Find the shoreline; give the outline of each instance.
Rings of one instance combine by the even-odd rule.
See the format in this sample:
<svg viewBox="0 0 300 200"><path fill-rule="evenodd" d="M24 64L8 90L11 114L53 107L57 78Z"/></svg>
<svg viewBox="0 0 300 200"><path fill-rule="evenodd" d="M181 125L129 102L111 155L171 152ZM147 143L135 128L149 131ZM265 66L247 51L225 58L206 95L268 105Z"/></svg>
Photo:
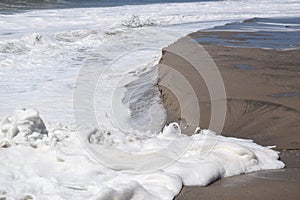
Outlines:
<svg viewBox="0 0 300 200"><path fill-rule="evenodd" d="M226 92L226 99L227 109L224 127L222 135L253 140L257 143L264 146L276 146L275 150L280 151L280 159L286 163L286 168L282 170L261 171L222 179L207 187L188 187L184 186L181 192L175 199L198 199L200 195L205 199L221 199L246 198L250 195L258 199L268 199L272 198L283 199L292 199L299 198L300 177L296 175L300 170L300 78L300 49L286 50L268 49L250 45L268 44L278 40L271 36L266 36L269 31L264 31L264 35L257 33L253 34L242 30L238 32L230 30L246 26L248 22L257 23L260 19L253 18L240 23L227 24L223 27L191 33L187 36L199 42L214 60L222 76ZM201 128L208 128L211 112L211 104L210 95L203 79L193 75L193 66L184 59L168 51L174 44L164 49L160 64L166 65L176 70L184 71L184 76L191 84L197 95L201 97L198 101L201 117L199 123ZM163 103L167 112L168 122L175 121L182 124L180 109L181 104L190 104L188 99L181 103L171 91L161 85ZM281 46L288 47L290 41L283 40ZM295 40L293 45L297 47L299 40ZM186 134L191 135L191 130L186 129ZM251 36L251 42L244 42ZM159 74L159 78L163 79L165 75ZM283 35L272 32L271 34L281 36ZM237 37L243 45L236 42ZM267 28L261 25L261 29ZM242 34L246 38L241 38ZM193 109L188 110L192 113ZM227 29L221 31L218 29Z"/></svg>

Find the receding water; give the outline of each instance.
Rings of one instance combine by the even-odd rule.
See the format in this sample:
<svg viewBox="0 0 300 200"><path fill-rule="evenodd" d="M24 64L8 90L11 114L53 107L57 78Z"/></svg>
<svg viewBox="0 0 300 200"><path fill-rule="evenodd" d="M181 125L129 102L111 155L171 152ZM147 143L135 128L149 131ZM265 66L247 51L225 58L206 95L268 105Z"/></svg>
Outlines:
<svg viewBox="0 0 300 200"><path fill-rule="evenodd" d="M282 93L272 94L269 96L274 97L300 97L300 92L294 92L292 93Z"/></svg>
<svg viewBox="0 0 300 200"><path fill-rule="evenodd" d="M220 26L207 30L210 31L216 31L216 35L212 34L209 36L201 37L194 39L198 42L203 43L210 43L222 45L226 46L239 47L263 48L268 49L277 49L281 50L290 49L300 49L300 20L299 16L294 18L254 18L241 23L240 22L228 24L224 26ZM224 36L225 37L220 36L219 31L231 31L236 31L237 33L230 34L229 38Z"/></svg>
<svg viewBox="0 0 300 200"><path fill-rule="evenodd" d="M247 70L256 70L256 67L246 64L240 64L236 65L237 70L238 69Z"/></svg>

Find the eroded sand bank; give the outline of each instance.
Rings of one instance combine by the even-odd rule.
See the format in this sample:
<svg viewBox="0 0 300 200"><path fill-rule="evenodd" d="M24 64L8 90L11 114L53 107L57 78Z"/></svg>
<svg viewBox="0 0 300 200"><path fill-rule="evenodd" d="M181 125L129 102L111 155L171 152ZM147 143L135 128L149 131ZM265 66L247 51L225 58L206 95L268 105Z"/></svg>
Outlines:
<svg viewBox="0 0 300 200"><path fill-rule="evenodd" d="M235 177L226 178L216 182L208 187L185 187L176 199L215 199L238 199L252 197L259 199L296 199L300 197L300 193L298 189L300 185L300 157L300 68L299 31L299 25L295 19L277 19L277 26L269 30L268 19L251 19L242 23L230 24L210 30L196 32L188 35L203 46L215 63L219 70L223 79L226 93L226 117L222 135L252 139L257 143L263 145L275 145L277 150L281 151L281 159L287 163L284 170L265 172L264 171ZM168 50L175 46L180 47L180 40L164 49L160 63L171 67L182 73L189 82L197 95L201 118L199 124L201 128L208 128L211 116L211 101L222 101L222 99L211 99L204 78L196 74L192 65L184 58L175 54ZM163 86L161 86L162 95L167 112L169 121L183 121L182 126L187 123L181 116L180 105L189 104L189 98L184 101L178 100L172 92ZM165 78L165 71L160 71L160 80ZM190 49L185 49L185 51L196 56L198 55ZM186 128L186 134L193 134L190 130ZM270 19L269 22L276 23L276 19ZM192 108L189 113L194 113Z"/></svg>

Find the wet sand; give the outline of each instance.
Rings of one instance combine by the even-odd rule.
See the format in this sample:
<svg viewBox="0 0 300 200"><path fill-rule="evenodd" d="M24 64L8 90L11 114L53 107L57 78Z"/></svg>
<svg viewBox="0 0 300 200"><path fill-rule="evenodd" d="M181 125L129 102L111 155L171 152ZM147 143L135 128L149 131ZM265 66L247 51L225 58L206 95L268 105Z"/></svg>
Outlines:
<svg viewBox="0 0 300 200"><path fill-rule="evenodd" d="M300 199L300 80L300 50L295 48L292 50L264 49L254 46L264 43L269 37L259 37L253 40L256 44L250 47L244 45L229 45L238 38L243 42L241 35L254 35L259 33L240 31L221 30L219 29L196 32L189 35L202 45L215 62L223 78L226 94L226 121L221 135L252 139L257 143L266 146L276 146L276 150L280 151L280 159L286 163L286 168L282 170L264 171L226 178L220 180L207 187L185 187L176 199L240 199L244 198L267 199ZM204 81L201 77L195 76L191 66L185 59L168 51L173 44L164 49L160 63L181 71L193 87L198 96L198 103L201 109L200 113L201 117L199 124L201 128L208 128L211 112L211 99ZM169 90L161 85L161 90L165 107L168 115L168 121L181 121L180 104L189 104L188 99L184 102L179 102L175 95ZM206 38L217 38L228 42L216 43ZM227 25L229 30L242 25L236 24L235 26ZM192 134L191 130L186 129L185 134ZM297 44L287 44L296 48ZM292 42L286 40L281 43ZM286 48L286 44L281 46ZM193 112L192 108L189 112Z"/></svg>

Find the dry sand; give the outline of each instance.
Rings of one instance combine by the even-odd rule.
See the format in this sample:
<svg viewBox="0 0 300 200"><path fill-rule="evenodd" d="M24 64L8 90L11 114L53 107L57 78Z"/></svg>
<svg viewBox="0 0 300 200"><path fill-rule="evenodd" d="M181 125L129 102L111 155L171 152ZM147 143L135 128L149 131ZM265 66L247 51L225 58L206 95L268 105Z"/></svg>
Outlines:
<svg viewBox="0 0 300 200"><path fill-rule="evenodd" d="M273 49L268 49L237 47L232 47L209 43L201 44L213 59L221 73L225 85L227 105L226 121L221 135L253 139L256 143L267 146L276 144L276 150L281 152L280 157L286 164L286 168L282 170L257 172L244 175L226 178L218 181L207 187L185 187L176 199L187 199L191 200L202 199L240 199L244 198L267 199L300 199L300 55L300 50L289 50L281 51ZM210 119L211 107L211 100L203 79L195 74L190 64L183 58L168 51L172 45L164 49L160 63L171 67L181 72L188 80L199 97L198 102L201 109L201 116L199 124L203 128L207 128ZM180 106L177 98L172 92L164 87L160 87L169 121L180 121L185 119L180 118ZM191 38L207 37L211 35L230 40L237 32L212 32L206 31L190 34ZM191 130L186 130L185 134L192 134ZM188 99L180 104L189 104ZM160 71L160 79L164 77ZM190 113L194 112L191 108Z"/></svg>

